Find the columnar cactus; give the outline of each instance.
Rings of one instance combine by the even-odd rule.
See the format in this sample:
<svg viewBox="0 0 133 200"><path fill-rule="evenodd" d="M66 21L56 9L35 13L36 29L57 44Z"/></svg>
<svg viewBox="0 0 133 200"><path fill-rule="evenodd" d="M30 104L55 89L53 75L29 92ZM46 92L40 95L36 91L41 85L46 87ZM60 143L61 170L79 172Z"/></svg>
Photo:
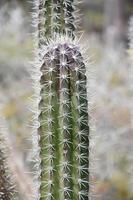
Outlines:
<svg viewBox="0 0 133 200"><path fill-rule="evenodd" d="M49 42L44 51L42 51L41 66L40 70L41 72L40 84L41 88L41 99L39 106L40 113L39 118L40 125L39 129L40 141L41 175L41 185L40 187L41 199L71 199L75 200L79 199L88 200L89 186L89 134L87 101L86 80L86 73L84 61L78 45L74 44L74 42L66 39L63 37L57 41Z"/></svg>
<svg viewBox="0 0 133 200"><path fill-rule="evenodd" d="M21 199L28 200L33 200L34 198L34 185L30 176L30 175L27 174L27 170L24 165L20 155L16 152L16 148L10 137L10 132L9 134L8 129L6 121L3 117L0 117L0 165L0 200L17 200Z"/></svg>
<svg viewBox="0 0 133 200"><path fill-rule="evenodd" d="M129 40L129 51L131 54L131 58L133 53L132 50L133 52L133 16L131 16L129 22L129 34L128 32Z"/></svg>
<svg viewBox="0 0 133 200"><path fill-rule="evenodd" d="M4 134L5 132L1 126L0 139L0 199L3 200L10 200L15 199L15 195L16 193L14 181L12 177L12 175L8 162L8 155L7 146L5 144L5 134Z"/></svg>
<svg viewBox="0 0 133 200"><path fill-rule="evenodd" d="M38 111L39 115L38 119L39 121L38 131L39 139L39 155L40 169L38 174L40 179L39 191L40 195L36 199L49 200L85 200L89 199L89 136L88 113L88 108L86 84L86 72L84 60L79 43L76 42L75 33L76 28L74 14L75 9L73 0L40 0L39 2L38 25L39 54L38 52L39 60L39 64L34 66L37 70L36 75L41 74L37 84L36 90L39 97L37 100L39 101ZM36 147L36 140L37 138L35 134L34 143ZM40 88L40 93L38 92L38 82ZM38 155L36 152L36 159Z"/></svg>
<svg viewBox="0 0 133 200"><path fill-rule="evenodd" d="M10 176L7 165L5 164L7 164L5 160L6 159L4 154L5 154L0 148L0 199L3 200L11 200L13 198L14 194L14 186L10 178Z"/></svg>

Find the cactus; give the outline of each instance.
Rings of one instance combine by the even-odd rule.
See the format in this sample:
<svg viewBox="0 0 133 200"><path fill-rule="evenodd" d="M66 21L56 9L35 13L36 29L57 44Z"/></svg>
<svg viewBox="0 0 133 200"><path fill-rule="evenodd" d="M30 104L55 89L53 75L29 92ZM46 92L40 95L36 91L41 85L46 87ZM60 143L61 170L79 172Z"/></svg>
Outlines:
<svg viewBox="0 0 133 200"><path fill-rule="evenodd" d="M16 190L15 187L14 181L12 177L12 174L10 168L8 164L8 153L7 149L8 149L6 145L5 144L5 130L4 133L0 133L0 199L3 200L10 200L15 199Z"/></svg>
<svg viewBox="0 0 133 200"><path fill-rule="evenodd" d="M37 33L39 53L38 51L36 56L39 56L38 62L34 65L36 70L32 77L35 78L35 87L37 98L38 109L35 112L35 121L37 122L37 116L39 124L35 123L35 127L39 131L34 131L33 138L33 156L40 165L40 169L37 164L34 166L36 171L35 173L39 178L39 185L37 182L36 186L39 190L39 195L36 196L36 199L49 200L55 199L56 200L85 200L89 199L89 136L88 113L88 108L86 82L86 68L84 58L80 44L77 40L75 34L76 30L75 15L75 5L74 0L40 0L38 5L38 18L37 22L38 35Z"/></svg>
<svg viewBox="0 0 133 200"><path fill-rule="evenodd" d="M11 200L13 196L14 192L14 185L13 185L9 175L8 168L6 164L5 159L6 159L4 153L2 149L0 149L0 199L3 200Z"/></svg>
<svg viewBox="0 0 133 200"><path fill-rule="evenodd" d="M44 50L41 50L42 54L40 59L41 63L40 72L41 70L40 85L41 89L40 94L41 99L39 105L40 114L39 115L39 119L40 125L38 131L40 137L39 142L40 150L41 166L40 183L41 181L40 190L41 199L71 199L75 200L79 199L88 200L89 188L89 137L88 114L88 109L86 85L86 73L84 61L79 45L73 40L64 36L59 35L59 39L48 42L47 46L44 46Z"/></svg>
<svg viewBox="0 0 133 200"><path fill-rule="evenodd" d="M75 8L74 1L72 0L39 0L39 5L37 2L37 7L38 13L37 18L38 16L37 22L38 20L38 33L39 43L39 47L41 47L41 44L46 43L48 38L52 38L55 33L64 33L73 37L74 39L76 27L75 18L76 18L74 14Z"/></svg>
<svg viewBox="0 0 133 200"><path fill-rule="evenodd" d="M131 16L129 20L129 34L128 32L129 39L129 43L130 41L129 47L130 45L132 49L133 43L133 16Z"/></svg>
<svg viewBox="0 0 133 200"><path fill-rule="evenodd" d="M8 131L8 127L6 121L3 117L0 117L0 124L1 122L0 129L0 200L17 200L21 199L29 200L33 200L34 192L34 185L31 178L27 173L27 170L24 165L21 156L16 152L16 148L10 137L10 135Z"/></svg>

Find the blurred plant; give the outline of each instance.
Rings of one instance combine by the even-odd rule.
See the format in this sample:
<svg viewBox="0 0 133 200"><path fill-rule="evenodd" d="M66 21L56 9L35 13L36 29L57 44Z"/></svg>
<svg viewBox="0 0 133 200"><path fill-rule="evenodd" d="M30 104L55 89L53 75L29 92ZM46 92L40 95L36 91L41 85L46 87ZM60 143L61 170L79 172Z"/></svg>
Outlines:
<svg viewBox="0 0 133 200"><path fill-rule="evenodd" d="M129 35L128 33L129 39L129 53L130 51L133 55L133 16L131 16L129 22Z"/></svg>
<svg viewBox="0 0 133 200"><path fill-rule="evenodd" d="M27 108L28 98L33 92L30 82L29 77L29 73L27 67L29 59L32 55L32 51L33 43L32 38L28 36L27 31L25 24L26 18L24 18L24 14L22 9L15 3L10 2L3 5L5 6L0 7L0 36L2 39L0 43L0 103L4 104L4 105L1 111L3 116L7 119L8 123L9 129L10 134L12 134L12 140L14 140L17 147L18 151L20 151L23 158L27 165L27 161L28 153L27 148L31 148L31 142L28 140L30 128L27 124L31 116L30 112ZM7 13L9 16L6 20Z"/></svg>
<svg viewBox="0 0 133 200"><path fill-rule="evenodd" d="M96 168L94 168L94 180L96 184L94 184L93 193L96 193L96 197L93 199L110 199L108 200L117 199L132 199L133 197L132 190L133 192L132 161L132 153L133 148L132 143L133 134L132 115L132 109L133 111L132 102L132 91L131 87L132 83L130 76L132 76L130 69L128 57L125 49L124 44L120 44L114 49L115 47L104 44L102 44L98 37L94 38L94 34L92 39L90 36L90 46L93 45L92 51L97 52L95 59L96 60L95 64L96 72L97 72L95 80L92 80L93 89L96 93L94 101L95 106L95 110L93 110L93 117L96 121L96 125L97 129L96 133L97 137L95 139L95 150ZM125 182L121 183L125 178ZM131 63L132 66L132 60Z"/></svg>
<svg viewBox="0 0 133 200"><path fill-rule="evenodd" d="M15 196L16 190L14 181L12 177L12 174L10 170L7 156L8 156L7 146L5 142L5 136L3 132L4 131L0 131L0 199L3 200L8 200L15 199Z"/></svg>
<svg viewBox="0 0 133 200"><path fill-rule="evenodd" d="M31 177L25 172L27 171L20 156L16 151L15 145L13 144L9 134L8 131L7 125L5 119L1 118L0 137L0 148L1 146L0 153L0 194L1 200L24 199L29 200L33 199L34 193L34 187ZM26 183L25 181L26 179Z"/></svg>

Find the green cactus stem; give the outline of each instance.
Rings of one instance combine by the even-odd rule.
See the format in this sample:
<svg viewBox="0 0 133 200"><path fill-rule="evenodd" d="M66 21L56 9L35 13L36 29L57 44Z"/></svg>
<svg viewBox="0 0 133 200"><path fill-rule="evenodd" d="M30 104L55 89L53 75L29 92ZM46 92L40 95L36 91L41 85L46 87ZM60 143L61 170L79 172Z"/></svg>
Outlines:
<svg viewBox="0 0 133 200"><path fill-rule="evenodd" d="M39 0L38 7L38 34L39 42L39 46L40 48L41 44L45 44L49 38L52 38L54 34L59 33L64 33L73 37L74 39L75 25L75 20L74 13L75 9L74 2L73 0Z"/></svg>
<svg viewBox="0 0 133 200"><path fill-rule="evenodd" d="M44 52L41 60L42 64L40 69L41 73L40 83L41 89L40 95L41 99L39 106L40 113L39 118L40 126L38 131L40 136L39 145L40 143L41 172L40 179L41 182L40 191L42 200L53 200L51 199L60 200L86 200L90 198L88 197L89 191L89 136L88 113L88 109L86 85L86 73L84 61L79 46L65 39L61 40L58 42L49 42Z"/></svg>

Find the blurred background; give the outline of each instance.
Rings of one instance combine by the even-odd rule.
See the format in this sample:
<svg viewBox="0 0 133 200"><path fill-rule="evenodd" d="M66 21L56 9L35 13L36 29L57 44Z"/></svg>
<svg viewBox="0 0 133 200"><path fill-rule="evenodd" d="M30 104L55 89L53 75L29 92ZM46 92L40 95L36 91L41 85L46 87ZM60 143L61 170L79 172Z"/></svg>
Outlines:
<svg viewBox="0 0 133 200"><path fill-rule="evenodd" d="M133 158L132 154L133 150L133 120L132 116L133 112L133 94L132 81L133 63L131 57L133 58L133 49L129 48L133 45L129 44L129 22L133 12L133 0L87 0L82 2L78 5L82 17L81 19L79 31L85 35L89 44L89 48L87 51L87 56L94 63L91 67L93 72L91 76L89 68L87 70L88 77L92 78L88 82L88 88L89 92L88 97L90 99L89 93L91 95L92 107L91 112L92 124L92 133L94 136L92 140L91 145L93 151L92 162L91 182L93 183L91 187L92 196L92 200L133 200ZM35 30L31 25L31 14L34 5L27 0L0 0L0 98L1 112L7 118L9 129L13 143L17 151L22 158L27 168L30 168L29 160L30 154L28 150L31 146L31 142L30 138L32 133L32 113L30 109L30 98L33 92L29 69L29 61L33 61L33 39L32 34ZM133 22L132 24L132 36L133 34Z"/></svg>

